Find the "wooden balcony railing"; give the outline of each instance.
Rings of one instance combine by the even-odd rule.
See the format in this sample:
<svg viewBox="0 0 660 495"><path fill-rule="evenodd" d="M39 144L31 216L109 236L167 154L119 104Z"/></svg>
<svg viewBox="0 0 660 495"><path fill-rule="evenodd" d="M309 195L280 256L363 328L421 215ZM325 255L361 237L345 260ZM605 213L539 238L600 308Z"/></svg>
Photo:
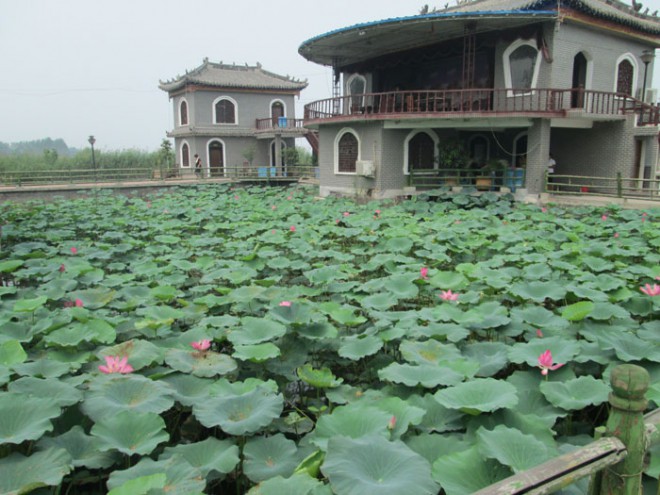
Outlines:
<svg viewBox="0 0 660 495"><path fill-rule="evenodd" d="M255 127L257 131L272 131L280 129L303 129L303 119L298 119L286 117L272 117L268 118L257 119L256 122Z"/></svg>
<svg viewBox="0 0 660 495"><path fill-rule="evenodd" d="M537 88L533 90L500 88L496 89L430 90L400 91L343 96L316 101L305 106L304 120L306 124L332 119L343 120L372 118L373 119L430 116L463 116L467 114L505 115L516 114L533 114L564 117L569 110L581 110L588 114L605 115L621 115L628 112L634 112L640 115L639 123L643 125L658 125L660 121L660 112L656 106L644 104L624 94L581 89L559 89Z"/></svg>

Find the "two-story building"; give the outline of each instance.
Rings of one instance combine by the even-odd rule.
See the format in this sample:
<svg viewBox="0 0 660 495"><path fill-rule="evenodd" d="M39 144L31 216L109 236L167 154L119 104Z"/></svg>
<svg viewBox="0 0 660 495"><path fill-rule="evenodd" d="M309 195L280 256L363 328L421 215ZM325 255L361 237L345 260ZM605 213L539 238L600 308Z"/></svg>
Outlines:
<svg viewBox="0 0 660 495"><path fill-rule="evenodd" d="M550 154L556 162L555 174L601 177L655 178L658 155L658 113L651 79L655 49L660 46L660 19L636 2L630 5L611 0L466 0L439 11L407 17L370 22L339 29L305 41L298 50L305 59L334 68L337 96L305 106L305 126L319 130L321 194L369 192L375 198L401 195L412 173L455 167L478 168L495 163L504 164L515 178L524 174L523 184L530 195L543 192Z"/></svg>
<svg viewBox="0 0 660 495"><path fill-rule="evenodd" d="M295 98L307 85L307 81L300 81L265 71L259 63L255 66L215 63L205 60L202 65L171 80L160 83L159 88L167 92L172 102L174 118L174 129L166 135L174 139L177 166L182 174L192 174L195 153L202 158L204 176L216 177L239 174L243 167L275 168L282 171L286 147L295 147L295 138L304 136L307 132L302 126L302 119L295 119Z"/></svg>

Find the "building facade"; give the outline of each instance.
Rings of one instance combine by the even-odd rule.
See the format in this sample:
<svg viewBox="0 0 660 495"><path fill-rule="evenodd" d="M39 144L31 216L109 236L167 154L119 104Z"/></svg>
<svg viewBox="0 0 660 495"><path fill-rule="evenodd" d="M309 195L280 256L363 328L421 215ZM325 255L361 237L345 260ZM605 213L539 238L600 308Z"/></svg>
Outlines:
<svg viewBox="0 0 660 495"><path fill-rule="evenodd" d="M309 61L332 66L341 95L305 106L305 126L319 130L321 194L365 192L377 198L401 195L410 181L410 175L453 168L479 170L498 164L506 174L523 177L521 185L532 195L543 191L550 154L556 162L555 174L601 177L656 178L658 155L658 127L657 94L651 82L655 49L660 46L660 20L655 16L614 0L468 0L441 11L356 25L312 38L302 44L298 52Z"/></svg>
<svg viewBox="0 0 660 495"><path fill-rule="evenodd" d="M184 175L193 173L196 153L202 160L202 176L215 177L239 175L242 169L248 167L275 168L279 173L286 168L284 149L295 146L295 138L304 136L307 131L303 128L301 119L295 119L295 98L308 83L265 71L259 63L255 66L214 63L205 59L202 65L182 76L160 83L159 88L167 92L173 105L174 127L167 135L173 139L178 172Z"/></svg>

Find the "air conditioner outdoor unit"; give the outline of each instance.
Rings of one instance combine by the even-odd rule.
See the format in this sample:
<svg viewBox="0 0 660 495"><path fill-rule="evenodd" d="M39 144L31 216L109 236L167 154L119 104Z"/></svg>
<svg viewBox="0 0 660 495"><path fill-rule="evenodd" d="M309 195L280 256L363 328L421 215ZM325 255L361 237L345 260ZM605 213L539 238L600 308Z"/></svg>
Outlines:
<svg viewBox="0 0 660 495"><path fill-rule="evenodd" d="M646 93L644 101L651 104L656 104L658 101L658 89L656 88L651 88L646 90Z"/></svg>
<svg viewBox="0 0 660 495"><path fill-rule="evenodd" d="M367 177L374 177L375 169L373 161L361 160L356 161L356 171L357 175Z"/></svg>

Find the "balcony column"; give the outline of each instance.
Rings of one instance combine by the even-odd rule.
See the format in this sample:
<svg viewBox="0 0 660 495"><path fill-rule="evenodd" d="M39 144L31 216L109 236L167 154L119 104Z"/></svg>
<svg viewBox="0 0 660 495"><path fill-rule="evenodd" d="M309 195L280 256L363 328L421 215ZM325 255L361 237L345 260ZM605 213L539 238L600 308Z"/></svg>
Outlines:
<svg viewBox="0 0 660 495"><path fill-rule="evenodd" d="M275 142L274 146L275 148L274 152L275 174L277 176L284 176L284 171L282 165L282 137L280 133L275 133Z"/></svg>
<svg viewBox="0 0 660 495"><path fill-rule="evenodd" d="M551 129L549 119L534 119L533 123L528 132L527 145L526 184L527 190L529 194L540 194L543 190L543 184L549 158Z"/></svg>

